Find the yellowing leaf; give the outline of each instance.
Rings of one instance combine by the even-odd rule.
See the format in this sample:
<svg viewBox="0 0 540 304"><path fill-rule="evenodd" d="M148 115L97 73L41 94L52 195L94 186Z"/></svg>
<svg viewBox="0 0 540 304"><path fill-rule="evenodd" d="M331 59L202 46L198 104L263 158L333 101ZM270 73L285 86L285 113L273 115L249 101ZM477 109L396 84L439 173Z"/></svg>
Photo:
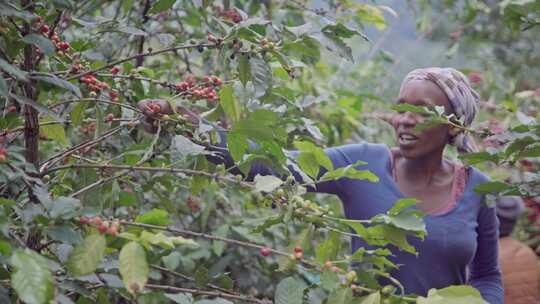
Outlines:
<svg viewBox="0 0 540 304"><path fill-rule="evenodd" d="M144 249L138 242L130 242L121 249L119 257L119 269L125 286L130 293L135 294L139 293L143 288L148 280L149 268L146 258L146 254Z"/></svg>

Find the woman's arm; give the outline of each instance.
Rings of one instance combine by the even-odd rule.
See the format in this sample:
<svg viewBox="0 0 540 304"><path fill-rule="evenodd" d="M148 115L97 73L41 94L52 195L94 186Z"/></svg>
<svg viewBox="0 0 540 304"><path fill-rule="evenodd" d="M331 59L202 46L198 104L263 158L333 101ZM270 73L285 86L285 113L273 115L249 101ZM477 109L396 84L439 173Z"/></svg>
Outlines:
<svg viewBox="0 0 540 304"><path fill-rule="evenodd" d="M485 205L481 207L478 218L478 244L475 256L470 267L470 273L469 284L479 290L483 298L490 304L504 304L504 293L502 283L501 274L498 262L498 251L499 223L496 214L496 210L495 206L489 206Z"/></svg>
<svg viewBox="0 0 540 304"><path fill-rule="evenodd" d="M252 181L256 175L274 175L284 179L288 176L280 176L269 166L260 161L254 161L251 165L250 172L246 175L237 168L227 146L227 138L225 130L220 130L220 127L214 126L218 131L220 139L216 145L206 147L206 149L213 152L213 155L208 155L206 159L215 164L224 164L231 174L242 175L247 181ZM164 100L143 100L139 102L138 106L145 116L142 121L145 130L150 133L154 133L158 130L154 123L156 118L161 115L174 113L169 104ZM351 163L346 151L341 150L339 146L335 148L326 148L325 152L332 162L335 168L345 167ZM308 186L308 191L334 194L338 194L340 190L340 185L339 180L331 180L323 182L319 182L314 185ZM301 183L305 182L300 173L295 169L293 165L289 165L288 168L297 182ZM319 171L319 178L327 172L325 168L321 167ZM250 149L256 149L257 145L250 142ZM297 151L290 151L293 156L299 155ZM193 117L194 123L197 123L198 118ZM177 110L182 113L182 108Z"/></svg>

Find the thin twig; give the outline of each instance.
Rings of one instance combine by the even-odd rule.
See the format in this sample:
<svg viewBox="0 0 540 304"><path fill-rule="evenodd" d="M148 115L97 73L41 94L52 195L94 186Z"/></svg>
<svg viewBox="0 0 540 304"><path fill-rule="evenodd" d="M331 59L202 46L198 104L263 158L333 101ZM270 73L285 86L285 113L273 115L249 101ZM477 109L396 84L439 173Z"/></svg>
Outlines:
<svg viewBox="0 0 540 304"><path fill-rule="evenodd" d="M135 120L130 123L123 125L117 127L109 130L98 137L98 138L81 143L59 153L53 156L44 162L40 167L40 172L45 172L51 166L57 163L67 157L71 154L79 150L90 147L94 146L98 143L108 138L122 130L124 126L132 123L136 123Z"/></svg>
<svg viewBox="0 0 540 304"><path fill-rule="evenodd" d="M226 176L222 176L216 173L211 173L203 171L199 171L190 169L176 168L146 167L137 166L119 165L110 165L88 164L70 164L68 165L63 165L51 168L50 169L41 167L44 169L40 171L42 175L50 173L55 171L72 169L83 168L110 169L123 170L138 171L161 172L166 172L175 174L196 175L208 177L214 179L221 180L229 182L238 184L245 187L253 187L252 183L237 180ZM66 156L74 152L75 151L70 151ZM83 147L79 147L75 150L81 149Z"/></svg>
<svg viewBox="0 0 540 304"><path fill-rule="evenodd" d="M161 50L153 51L148 52L134 55L121 59L117 60L98 68L88 71L74 75L66 79L67 80L77 79L85 75L92 74L105 69L110 68L121 63L139 58L140 57L155 56L164 53L182 49L195 48L205 47L206 48L215 48L217 44L202 43L198 44L188 45L183 45L174 47L166 48Z"/></svg>
<svg viewBox="0 0 540 304"><path fill-rule="evenodd" d="M195 282L195 279L178 272L174 271L158 265L150 265L151 268L158 270L176 277L178 277L187 281L191 282ZM210 283L209 282L206 286L210 288L218 290L223 292L227 292L227 293L240 295L241 294L235 292L231 292L231 291L220 287Z"/></svg>
<svg viewBox="0 0 540 304"><path fill-rule="evenodd" d="M157 290L161 290L169 292L182 293L188 293L201 295L205 295L214 297L218 297L237 300L243 301L251 303L269 304L273 303L269 300L263 299L258 299L253 297L241 295L237 295L220 292L214 291L209 291L198 289L183 288L171 286L150 284L146 284L145 288Z"/></svg>
<svg viewBox="0 0 540 304"><path fill-rule="evenodd" d="M124 104L103 99L93 98L83 98L79 99L74 99L63 101L53 104L49 105L49 108L55 108L60 106L66 104L77 102L96 102L114 105L122 107L129 109L138 113L143 113L139 109L132 106L128 104Z"/></svg>

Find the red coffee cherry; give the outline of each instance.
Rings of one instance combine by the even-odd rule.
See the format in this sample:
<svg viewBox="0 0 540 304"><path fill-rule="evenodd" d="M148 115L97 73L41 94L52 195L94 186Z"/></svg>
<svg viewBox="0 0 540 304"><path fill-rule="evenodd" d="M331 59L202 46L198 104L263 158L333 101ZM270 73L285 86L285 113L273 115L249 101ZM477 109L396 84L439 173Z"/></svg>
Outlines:
<svg viewBox="0 0 540 304"><path fill-rule="evenodd" d="M116 75L120 72L120 68L116 67L112 67L110 71L112 73L110 74Z"/></svg>
<svg viewBox="0 0 540 304"><path fill-rule="evenodd" d="M262 256L266 257L270 255L271 251L271 249L267 247L264 247L260 249L260 252Z"/></svg>
<svg viewBox="0 0 540 304"><path fill-rule="evenodd" d="M40 27L40 31L45 34L49 32L49 26L45 24L44 24Z"/></svg>
<svg viewBox="0 0 540 304"><path fill-rule="evenodd" d="M79 223L82 224L89 224L90 222L90 218L89 218L85 216L81 216L79 219Z"/></svg>
<svg viewBox="0 0 540 304"><path fill-rule="evenodd" d="M59 49L64 50L66 50L70 48L70 44L67 42L59 42L57 45Z"/></svg>

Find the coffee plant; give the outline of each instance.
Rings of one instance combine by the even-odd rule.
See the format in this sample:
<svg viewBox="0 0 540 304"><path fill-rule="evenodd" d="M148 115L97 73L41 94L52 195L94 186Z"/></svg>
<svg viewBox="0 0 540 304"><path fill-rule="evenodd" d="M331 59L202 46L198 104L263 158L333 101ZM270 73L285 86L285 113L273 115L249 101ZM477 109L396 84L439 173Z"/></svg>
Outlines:
<svg viewBox="0 0 540 304"><path fill-rule="evenodd" d="M416 253L406 238L423 238L426 233L421 216L407 208L417 202L414 198L400 200L388 212L363 221L344 219L339 200L307 192L315 183L342 178L379 181L373 173L362 169L361 164L335 169L321 146L341 144L356 134L364 104L382 101L374 92L335 88L330 81L343 65L365 65L379 71L387 57L359 60L353 47L371 43L363 32L368 26L383 30L387 19L397 15L389 6L348 1L323 1L317 7L303 1L229 1L151 0L137 1L61 0L49 1L0 1L0 254L0 301L10 303L435 303L484 303L472 287L456 286L430 291L426 298L404 293L401 283L391 277L390 270L400 267L389 260L393 249ZM494 181L476 190L488 194L538 196L538 165L540 128L535 117L539 115L518 110L538 103L538 90L525 90L511 95L498 114L517 113L518 122L500 132L489 126L468 130L491 143L486 151L463 156L467 163L528 168L527 177L517 181ZM377 249L350 251L347 244L352 235L363 238ZM524 19L518 16L510 29L533 31L538 21L530 16ZM461 128L459 121L432 110L433 123L447 123ZM249 176L250 168L258 163L272 169L273 174ZM224 139L235 165L226 167L222 159ZM490 90L489 81L476 74L479 89ZM390 279L392 285L380 286L378 278ZM164 104L173 110L168 114L162 114ZM293 176L292 170L303 178L298 183ZM410 106L409 111L429 111ZM289 150L297 150L294 162Z"/></svg>

